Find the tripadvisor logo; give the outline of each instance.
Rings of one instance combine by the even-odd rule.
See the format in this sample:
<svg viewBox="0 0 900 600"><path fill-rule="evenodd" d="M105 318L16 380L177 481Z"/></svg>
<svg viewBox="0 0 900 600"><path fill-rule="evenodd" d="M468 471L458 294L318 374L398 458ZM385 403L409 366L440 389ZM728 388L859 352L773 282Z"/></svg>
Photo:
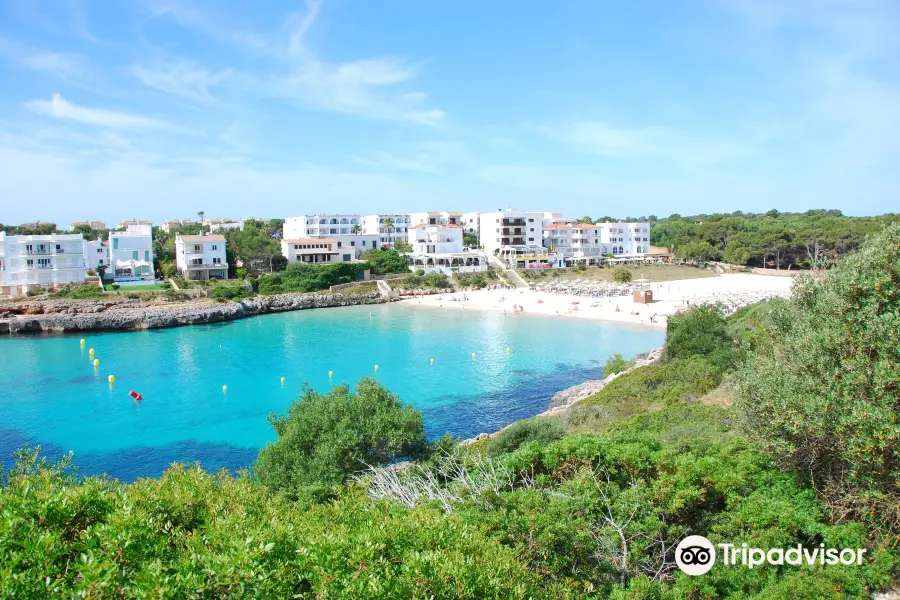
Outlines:
<svg viewBox="0 0 900 600"><path fill-rule="evenodd" d="M705 574L712 568L716 560L718 546L724 566L743 566L751 569L763 565L827 565L832 566L840 564L849 566L862 564L865 549L843 548L845 549L825 548L824 544L811 548L805 548L801 545L789 548L772 548L768 550L750 547L746 544L737 545L728 543L713 544L704 536L693 535L685 538L677 545L675 553L676 564L681 570L689 575L696 576Z"/></svg>

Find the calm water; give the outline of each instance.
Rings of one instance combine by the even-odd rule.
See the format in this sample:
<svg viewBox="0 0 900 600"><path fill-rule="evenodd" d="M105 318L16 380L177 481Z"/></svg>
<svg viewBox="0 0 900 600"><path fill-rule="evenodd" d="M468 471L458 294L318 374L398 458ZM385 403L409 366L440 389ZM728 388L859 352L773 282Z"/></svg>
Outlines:
<svg viewBox="0 0 900 600"><path fill-rule="evenodd" d="M449 311L392 305L380 305L268 315L221 324L138 332L0 339L0 458L4 463L23 443L39 444L51 458L71 449L81 473L105 472L125 480L160 474L170 462L199 462L207 469L248 467L254 460L259 448L275 438L265 418L272 411L284 411L305 381L320 391L371 374L378 363L377 378L401 398L422 410L430 437L448 432L467 437L543 411L555 391L600 375L606 359L617 351L628 358L662 344L664 332L576 319ZM95 370L87 352L93 347L101 365ZM144 402L136 403L127 395L131 389L143 394ZM107 375L115 374L116 384L108 385Z"/></svg>

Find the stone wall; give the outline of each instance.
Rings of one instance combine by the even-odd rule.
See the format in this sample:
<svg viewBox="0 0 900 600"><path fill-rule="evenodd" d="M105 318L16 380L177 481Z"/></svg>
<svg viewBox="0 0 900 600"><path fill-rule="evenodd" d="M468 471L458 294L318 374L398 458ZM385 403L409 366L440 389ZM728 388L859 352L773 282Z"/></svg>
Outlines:
<svg viewBox="0 0 900 600"><path fill-rule="evenodd" d="M146 301L138 299L94 300L64 300L0 304L0 317L9 323L9 333L74 332L97 330L138 330L220 322L262 314L308 309L381 303L385 301L376 293L364 294L282 294L270 296L260 296L236 302L217 302L206 300L183 302Z"/></svg>

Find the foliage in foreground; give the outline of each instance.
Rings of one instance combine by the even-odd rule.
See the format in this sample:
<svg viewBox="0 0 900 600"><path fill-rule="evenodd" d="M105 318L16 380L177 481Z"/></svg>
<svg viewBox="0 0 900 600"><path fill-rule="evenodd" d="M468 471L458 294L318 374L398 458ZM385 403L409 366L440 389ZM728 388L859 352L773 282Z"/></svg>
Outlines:
<svg viewBox="0 0 900 600"><path fill-rule="evenodd" d="M335 386L324 395L307 387L284 415L270 415L269 419L279 439L261 450L255 472L266 486L293 499L317 500L334 494L338 485L368 466L385 464L397 459L421 456L427 448L421 413L409 405L403 405L397 397L371 378L362 378L353 391L346 385Z"/></svg>
<svg viewBox="0 0 900 600"><path fill-rule="evenodd" d="M349 283L359 280L365 270L369 268L368 263L340 263L316 265L303 264L294 262L288 265L283 272L275 274L264 274L259 276L257 291L261 294L272 294L294 292L309 292L325 290L334 285Z"/></svg>
<svg viewBox="0 0 900 600"><path fill-rule="evenodd" d="M796 282L792 300L773 305L768 343L759 344L740 374L740 409L748 432L761 440L782 465L805 473L823 492L836 516L856 515L900 540L900 367L900 224L895 224L865 243L863 247L820 280L805 278Z"/></svg>

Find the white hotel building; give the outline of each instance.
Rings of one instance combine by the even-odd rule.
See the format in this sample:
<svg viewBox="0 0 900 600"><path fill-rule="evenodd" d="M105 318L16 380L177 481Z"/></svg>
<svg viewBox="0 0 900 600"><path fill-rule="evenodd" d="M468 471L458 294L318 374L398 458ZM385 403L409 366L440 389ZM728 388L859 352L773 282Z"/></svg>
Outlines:
<svg viewBox="0 0 900 600"><path fill-rule="evenodd" d="M108 276L112 275L116 281L125 281L143 279L154 280L152 226L148 224L128 224L125 231L110 232L108 248L111 268L106 274Z"/></svg>
<svg viewBox="0 0 900 600"><path fill-rule="evenodd" d="M362 232L368 235L380 235L381 246L391 247L397 240L407 241L408 231L411 223L409 214L375 214L361 217L362 228ZM389 218L393 225L388 227L385 223Z"/></svg>
<svg viewBox="0 0 900 600"><path fill-rule="evenodd" d="M23 295L29 290L41 288L54 288L62 284L81 283L85 282L86 270L84 256L84 242L82 234L58 234L10 236L0 231L0 295Z"/></svg>
<svg viewBox="0 0 900 600"><path fill-rule="evenodd" d="M495 256L512 266L524 266L524 264L536 262L545 263L549 261L547 249L543 245L543 227L544 213L513 208L492 212L480 213L479 221L480 239L483 248L488 256Z"/></svg>
<svg viewBox="0 0 900 600"><path fill-rule="evenodd" d="M282 253L289 262L299 262L307 264L328 264L354 261L356 254L354 248L349 246L344 247L343 243L333 238L316 237L314 238L306 238L286 239L281 241L281 247Z"/></svg>
<svg viewBox="0 0 900 600"><path fill-rule="evenodd" d="M641 223L576 223L572 224L560 223L545 225L543 234L545 246L551 254L561 259L563 264L575 261L585 260L590 264L598 264L603 256L610 255L623 258L640 257L647 253L649 246L649 222Z"/></svg>
<svg viewBox="0 0 900 600"><path fill-rule="evenodd" d="M487 270L487 259L483 252L463 251L463 227L458 224L439 224L415 224L409 229L408 242L412 247L410 255L410 269L416 271L452 273L453 272L474 272Z"/></svg>
<svg viewBox="0 0 900 600"><path fill-rule="evenodd" d="M377 232L364 231L362 219L359 215L320 214L286 218L283 227L283 239L300 239L326 237L335 241L337 249L343 250L352 247L353 259L359 258L365 251L382 247L386 243L382 241L388 235ZM360 233L354 233L355 229Z"/></svg>
<svg viewBox="0 0 900 600"><path fill-rule="evenodd" d="M186 235L176 234L175 246L176 260L177 267L186 280L228 279L228 266L226 256L226 241L224 236L218 234L206 235Z"/></svg>

